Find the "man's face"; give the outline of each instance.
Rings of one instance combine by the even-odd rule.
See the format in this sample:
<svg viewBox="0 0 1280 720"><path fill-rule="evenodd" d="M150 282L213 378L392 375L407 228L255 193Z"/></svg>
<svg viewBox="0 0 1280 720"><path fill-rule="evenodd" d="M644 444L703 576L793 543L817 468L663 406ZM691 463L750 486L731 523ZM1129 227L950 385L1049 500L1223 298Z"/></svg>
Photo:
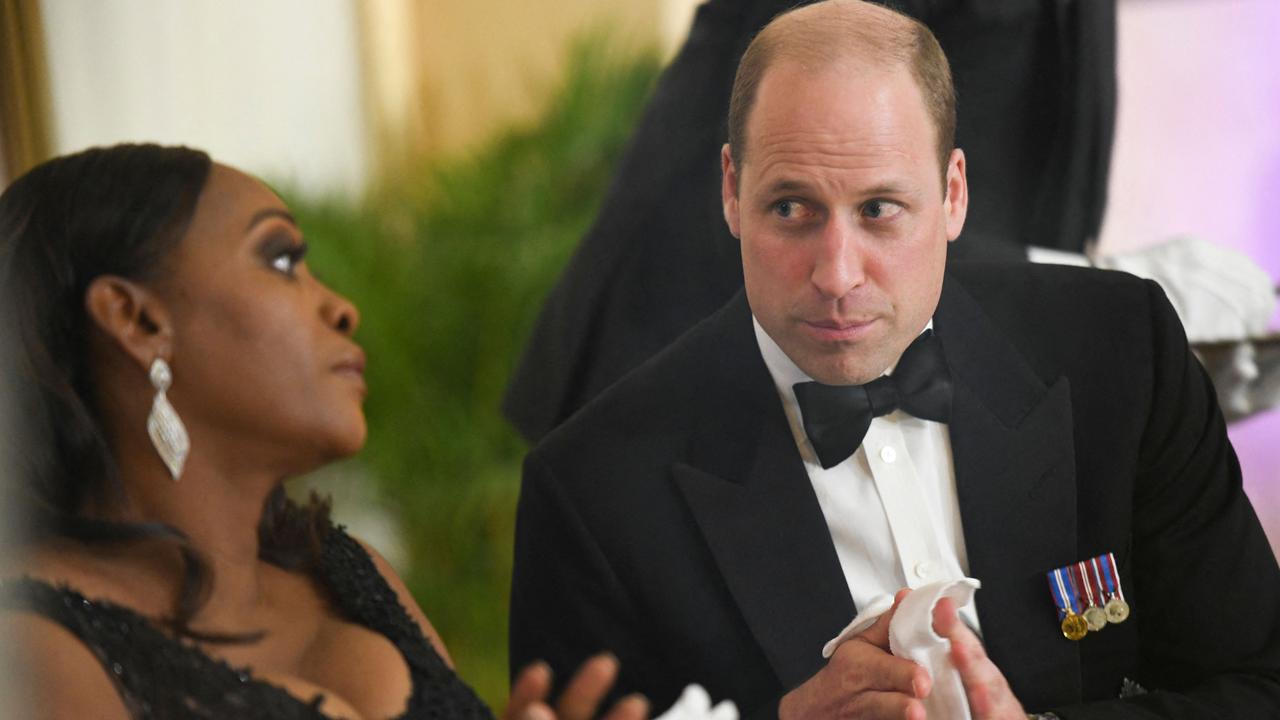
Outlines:
<svg viewBox="0 0 1280 720"><path fill-rule="evenodd" d="M947 166L945 198L937 159L935 134L920 93L907 68L873 68L854 61L841 61L816 69L782 61L765 72L747 126L743 168L734 168L727 144L722 152L724 213L732 233L740 238L746 291L750 307L764 329L802 370L821 383L840 385L864 383L881 375L924 328L936 307L941 289L947 242L959 235L968 205L963 152L954 150Z"/></svg>

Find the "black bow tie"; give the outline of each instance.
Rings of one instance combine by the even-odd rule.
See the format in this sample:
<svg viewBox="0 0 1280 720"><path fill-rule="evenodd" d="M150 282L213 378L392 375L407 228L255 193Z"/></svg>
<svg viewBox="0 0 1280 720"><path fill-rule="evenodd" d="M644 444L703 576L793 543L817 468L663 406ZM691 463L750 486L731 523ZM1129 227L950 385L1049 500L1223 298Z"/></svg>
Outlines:
<svg viewBox="0 0 1280 720"><path fill-rule="evenodd" d="M813 382L797 383L793 388L803 416L805 430L824 469L832 468L854 453L861 443L873 418L887 414L899 408L916 417L945 423L950 417L952 386L940 343L931 330L926 330L905 350L892 375L884 376L863 385L834 386Z"/></svg>

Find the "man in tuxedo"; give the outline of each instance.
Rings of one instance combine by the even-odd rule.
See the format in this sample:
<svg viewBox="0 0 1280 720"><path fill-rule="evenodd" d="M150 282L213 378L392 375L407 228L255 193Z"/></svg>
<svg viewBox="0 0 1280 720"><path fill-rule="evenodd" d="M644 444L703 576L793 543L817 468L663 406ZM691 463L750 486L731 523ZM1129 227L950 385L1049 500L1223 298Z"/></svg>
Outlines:
<svg viewBox="0 0 1280 720"><path fill-rule="evenodd" d="M527 457L517 527L511 625L511 666L542 656L564 672L598 649L612 649L623 663L617 692L642 691L663 708L691 681L761 717L920 717L934 678L890 653L882 622L825 661L820 650L858 611L884 595L966 575L983 582L974 607L940 612L933 627L953 643L953 659L974 717L1025 718L1027 712L1055 712L1064 718L1274 716L1280 706L1280 571L1247 499L1210 383L1190 353L1176 316L1157 284L1123 274L1054 266L947 263L947 244L959 235L969 206L964 153L954 147L954 92L943 52L923 25L882 7L848 0L828 0L780 16L751 43L737 71L721 163L724 218L740 244L745 291L548 435ZM1106 552L1113 552L1132 617L1075 641L1065 638L1045 573Z"/></svg>

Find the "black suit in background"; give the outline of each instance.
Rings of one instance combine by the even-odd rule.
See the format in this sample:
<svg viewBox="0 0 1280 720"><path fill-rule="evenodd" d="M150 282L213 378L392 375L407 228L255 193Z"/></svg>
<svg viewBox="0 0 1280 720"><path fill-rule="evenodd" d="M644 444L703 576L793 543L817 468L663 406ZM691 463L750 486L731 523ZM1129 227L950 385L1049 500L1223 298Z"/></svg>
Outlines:
<svg viewBox="0 0 1280 720"><path fill-rule="evenodd" d="M970 574L984 583L976 601L987 650L1028 710L1055 710L1065 718L1280 718L1280 570L1241 486L1240 472L1208 379L1190 353L1178 321L1158 285L1123 274L1025 264L969 266L952 263L933 322L957 388L949 428ZM742 294L551 433L527 458L518 516L511 616L511 667L546 657L562 677L593 651L613 650L623 666L615 693L642 691L664 709L687 682L702 682L716 699L731 697L748 714L769 715L780 696L823 666L820 650L856 613L819 506L754 337ZM1044 573L1057 566L1114 551L1133 616L1075 643L1062 637ZM1124 677L1152 691L1136 699L1116 701Z"/></svg>
<svg viewBox="0 0 1280 720"><path fill-rule="evenodd" d="M685 45L660 80L617 171L599 215L545 303L504 399L505 416L532 442L539 439L603 389L721 306L743 285L738 244L725 227L720 201L719 149L726 139L725 120L736 64L751 39L774 15L798 3L794 0L711 0L699 9ZM1025 258L1023 247L1031 237L1041 246L1079 251L1101 226L1115 113L1115 0L1063 0L1026 2L1003 0L910 0L891 4L930 26L951 61L959 98L957 142L967 153L971 203L965 233L952 252L980 257Z"/></svg>

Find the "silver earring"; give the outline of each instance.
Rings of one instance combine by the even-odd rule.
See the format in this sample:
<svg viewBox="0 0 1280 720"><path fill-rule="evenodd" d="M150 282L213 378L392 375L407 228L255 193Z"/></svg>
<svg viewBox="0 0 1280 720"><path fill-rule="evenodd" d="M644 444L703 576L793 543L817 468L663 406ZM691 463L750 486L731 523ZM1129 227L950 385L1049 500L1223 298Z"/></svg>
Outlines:
<svg viewBox="0 0 1280 720"><path fill-rule="evenodd" d="M181 420L166 396L166 392L172 383L172 374L168 364L163 358L156 358L151 365L149 373L151 383L156 391L151 410L147 419L147 430L153 445L168 469L174 481L178 480L190 449L189 437Z"/></svg>

